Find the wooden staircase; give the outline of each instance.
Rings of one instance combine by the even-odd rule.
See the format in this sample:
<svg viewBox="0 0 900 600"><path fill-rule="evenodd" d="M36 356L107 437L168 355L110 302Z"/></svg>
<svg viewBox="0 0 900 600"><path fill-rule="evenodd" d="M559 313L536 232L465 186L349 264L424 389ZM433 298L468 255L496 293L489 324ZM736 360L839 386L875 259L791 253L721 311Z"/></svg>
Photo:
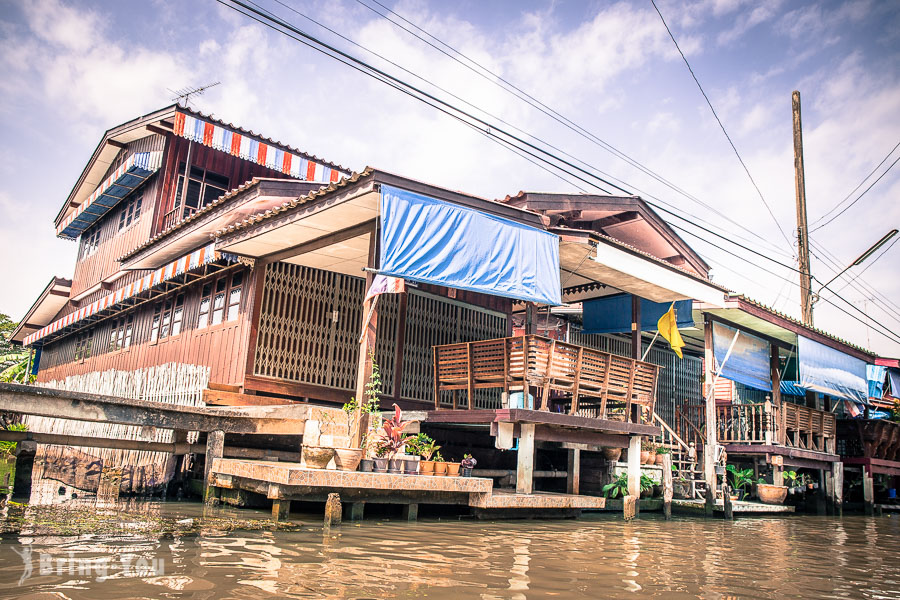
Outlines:
<svg viewBox="0 0 900 600"><path fill-rule="evenodd" d="M681 480L686 482L689 487L689 496L694 499L703 498L705 494L706 484L701 463L699 459L702 451L702 446L698 448L695 443L693 454L690 445L686 442L654 411L652 415L652 421L662 429L660 435L653 438L655 444L669 449L672 457L673 473L673 479L677 482Z"/></svg>

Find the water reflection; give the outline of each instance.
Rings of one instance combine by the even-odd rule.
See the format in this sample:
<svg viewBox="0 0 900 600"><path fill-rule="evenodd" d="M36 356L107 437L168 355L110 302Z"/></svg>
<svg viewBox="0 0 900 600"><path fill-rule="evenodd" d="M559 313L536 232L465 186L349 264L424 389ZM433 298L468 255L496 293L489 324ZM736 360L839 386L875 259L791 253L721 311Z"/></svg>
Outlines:
<svg viewBox="0 0 900 600"><path fill-rule="evenodd" d="M214 600L229 598L446 598L519 599L534 598L900 598L900 519L809 517L743 519L731 523L718 520L678 519L668 522L646 515L629 524L612 517L591 517L575 521L421 521L416 524L373 519L326 530L320 526L320 515L309 515L309 526L297 531L241 531L225 533L211 529L196 534L156 537L136 531L115 535L51 536L35 531L4 537L0 546L0 597L34 594L61 594L69 598L157 597L184 594ZM199 505L144 503L145 515L171 514L175 510L192 519L205 514ZM216 515L261 518L262 512L217 509ZM151 567L162 563L162 573L122 568L126 565ZM30 552L32 572L25 578L25 553ZM100 581L95 574L105 569L109 575ZM75 570L40 568L50 564ZM78 565L95 565L79 572Z"/></svg>

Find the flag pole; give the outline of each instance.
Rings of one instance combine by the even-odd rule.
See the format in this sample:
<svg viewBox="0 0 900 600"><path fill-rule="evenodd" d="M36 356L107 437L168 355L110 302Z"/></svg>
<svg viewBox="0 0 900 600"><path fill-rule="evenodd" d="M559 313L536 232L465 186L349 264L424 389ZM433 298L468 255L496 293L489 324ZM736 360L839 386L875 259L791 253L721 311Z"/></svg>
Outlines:
<svg viewBox="0 0 900 600"><path fill-rule="evenodd" d="M659 330L657 330L656 334L655 334L643 355L642 356L641 361L643 362L646 358L649 353L649 352L659 335Z"/></svg>

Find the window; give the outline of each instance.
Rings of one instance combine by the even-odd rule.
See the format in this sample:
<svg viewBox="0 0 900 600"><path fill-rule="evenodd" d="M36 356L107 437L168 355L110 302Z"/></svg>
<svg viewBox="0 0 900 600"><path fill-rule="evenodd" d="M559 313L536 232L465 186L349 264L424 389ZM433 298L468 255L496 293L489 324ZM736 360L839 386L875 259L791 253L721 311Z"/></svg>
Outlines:
<svg viewBox="0 0 900 600"><path fill-rule="evenodd" d="M75 347L75 353L74 360L77 362L82 362L91 356L93 336L93 331L92 329L87 332L79 334L76 338Z"/></svg>
<svg viewBox="0 0 900 600"><path fill-rule="evenodd" d="M185 201L181 202L184 189L184 181L185 165L183 162L180 166L176 189L174 206L176 210L182 208L180 219L186 218L195 212L206 206L228 191L229 187L229 181L227 177L193 166L191 166Z"/></svg>
<svg viewBox="0 0 900 600"><path fill-rule="evenodd" d="M179 294L174 298L169 298L164 302L158 303L155 307L151 328L151 342L171 336L175 336L181 333L183 321L184 303L184 294Z"/></svg>
<svg viewBox="0 0 900 600"><path fill-rule="evenodd" d="M109 351L114 351L130 347L132 339L133 329L133 315L117 318L113 323L113 328L110 338Z"/></svg>
<svg viewBox="0 0 900 600"><path fill-rule="evenodd" d="M100 226L96 226L91 229L83 233L81 239L81 245L80 258L83 259L94 253L99 248L100 234Z"/></svg>
<svg viewBox="0 0 900 600"><path fill-rule="evenodd" d="M133 223L137 221L140 215L142 204L142 199L143 191L139 190L123 203L119 217L119 222L118 229L122 230L128 227Z"/></svg>
<svg viewBox="0 0 900 600"><path fill-rule="evenodd" d="M238 318L242 292L243 272L238 272L231 275L225 275L212 282L206 283L202 289L198 320L198 328L203 328L209 325L216 325L226 321L232 321Z"/></svg>

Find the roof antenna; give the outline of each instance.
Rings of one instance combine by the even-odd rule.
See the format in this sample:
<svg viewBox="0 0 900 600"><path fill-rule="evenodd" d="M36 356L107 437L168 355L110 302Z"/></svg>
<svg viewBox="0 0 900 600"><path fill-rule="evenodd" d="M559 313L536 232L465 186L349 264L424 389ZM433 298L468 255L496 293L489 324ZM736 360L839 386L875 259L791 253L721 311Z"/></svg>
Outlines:
<svg viewBox="0 0 900 600"><path fill-rule="evenodd" d="M208 89L218 85L222 82L217 81L213 83L207 84L198 88L185 87L178 90L166 89L176 95L171 99L178 102L178 104L186 108L189 108L190 97L193 95L200 95Z"/></svg>

